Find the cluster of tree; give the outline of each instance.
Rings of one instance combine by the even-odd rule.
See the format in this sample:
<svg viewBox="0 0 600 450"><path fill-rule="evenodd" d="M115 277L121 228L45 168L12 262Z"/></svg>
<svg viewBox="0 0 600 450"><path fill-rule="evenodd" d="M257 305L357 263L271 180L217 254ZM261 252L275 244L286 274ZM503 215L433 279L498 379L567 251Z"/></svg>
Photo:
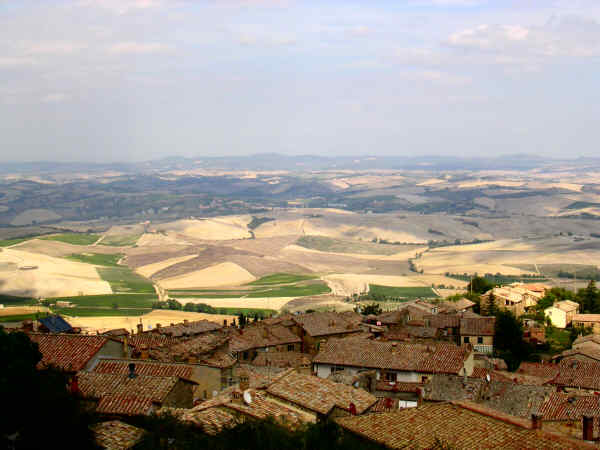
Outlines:
<svg viewBox="0 0 600 450"><path fill-rule="evenodd" d="M241 328L245 327L248 324L257 322L261 320L262 320L262 318L258 313L254 313L253 315L241 313L238 316L238 323Z"/></svg>
<svg viewBox="0 0 600 450"><path fill-rule="evenodd" d="M0 394L6 407L0 425L0 448L28 449L49 448L76 449L91 449L96 448L89 426L97 419L86 410L79 398L71 394L67 386L68 382L67 375L58 369L52 368L37 370L36 367L42 357L37 345L31 341L27 335L21 332L7 333L0 325L0 360L4 363L0 375Z"/></svg>
<svg viewBox="0 0 600 450"><path fill-rule="evenodd" d="M160 301L152 303L152 308L155 309L163 309L178 310L182 310L183 308L182 304L176 300L174 299L168 299L167 301L163 302Z"/></svg>
<svg viewBox="0 0 600 450"><path fill-rule="evenodd" d="M537 312L542 314L543 319L543 311L547 308L553 305L556 301L569 300L574 301L580 305L580 313L591 314L600 314L600 291L597 287L595 281L591 279L586 288L579 289L575 292L562 288L555 287L545 293L547 294L540 300L536 306Z"/></svg>
<svg viewBox="0 0 600 450"><path fill-rule="evenodd" d="M378 303L373 302L373 303L361 306L359 306L355 307L354 311L366 316L367 315L378 315L382 313L382 310Z"/></svg>

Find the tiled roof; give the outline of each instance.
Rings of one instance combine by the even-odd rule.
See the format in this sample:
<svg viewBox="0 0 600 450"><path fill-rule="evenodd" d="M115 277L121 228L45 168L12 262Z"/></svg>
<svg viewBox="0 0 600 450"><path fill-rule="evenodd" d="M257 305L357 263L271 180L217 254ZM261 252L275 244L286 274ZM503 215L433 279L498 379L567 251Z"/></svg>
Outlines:
<svg viewBox="0 0 600 450"><path fill-rule="evenodd" d="M538 377L548 379L554 378L559 372L559 367L555 364L527 362L522 362L516 372L516 373Z"/></svg>
<svg viewBox="0 0 600 450"><path fill-rule="evenodd" d="M548 386L542 386L522 385L509 382L500 382L492 380L490 383L483 383L479 403L491 409L503 412L512 416L530 419L532 414L538 414L544 402L555 388Z"/></svg>
<svg viewBox="0 0 600 450"><path fill-rule="evenodd" d="M194 366L186 364L155 362L143 360L117 359L102 359L95 367L93 371L99 373L104 373L121 374L125 375L129 374L129 363L135 363L135 372L140 375L145 375L157 377L170 377L174 376L188 380L193 380L194 374Z"/></svg>
<svg viewBox="0 0 600 450"><path fill-rule="evenodd" d="M83 396L100 400L98 412L121 414L148 414L153 403L161 403L171 391L180 379L176 377L156 377L141 375L130 379L128 375L90 372L78 372L78 385Z"/></svg>
<svg viewBox="0 0 600 450"><path fill-rule="evenodd" d="M144 430L117 420L97 423L91 427L94 433L97 444L101 447L108 450L118 450L129 449L138 443L142 438L145 432Z"/></svg>
<svg viewBox="0 0 600 450"><path fill-rule="evenodd" d="M492 370L484 368L478 367L474 367L473 371L470 377L471 378L487 379L487 376L489 376L491 380L495 381L514 382L513 378L511 378L496 370Z"/></svg>
<svg viewBox="0 0 600 450"><path fill-rule="evenodd" d="M345 366L388 369L402 371L410 371L422 373L441 373L458 374L464 366L464 362L470 353L465 347L461 347L448 343L415 344L338 339L322 344L320 352L313 358L313 363L321 363Z"/></svg>
<svg viewBox="0 0 600 450"><path fill-rule="evenodd" d="M127 329L123 328L120 328L116 329L112 329L104 332L103 335L112 336L125 336L129 335L129 331Z"/></svg>
<svg viewBox="0 0 600 450"><path fill-rule="evenodd" d="M600 346L594 342L588 341L579 344L575 347L571 349L563 351L560 355L555 356L555 358L566 359L577 355L581 355L588 358L593 360L600 361Z"/></svg>
<svg viewBox="0 0 600 450"><path fill-rule="evenodd" d="M396 399L388 398L378 398L377 402L369 409L369 413L377 413L390 412L398 410L398 402Z"/></svg>
<svg viewBox="0 0 600 450"><path fill-rule="evenodd" d="M572 394L552 392L547 400L543 405L540 412L544 420L550 421L575 420L581 420L583 416L587 416L600 417L600 397L595 395L589 395L579 396Z"/></svg>
<svg viewBox="0 0 600 450"><path fill-rule="evenodd" d="M253 325L240 330L232 335L229 345L231 351L236 352L245 351L252 349L268 347L280 345L299 343L303 341L286 327L279 325L268 326L260 325Z"/></svg>
<svg viewBox="0 0 600 450"><path fill-rule="evenodd" d="M495 317L481 317L479 318L462 318L460 321L460 335L477 336L493 336L495 333Z"/></svg>
<svg viewBox="0 0 600 450"><path fill-rule="evenodd" d="M484 380L471 378L464 379L464 377L443 375L434 375L430 381L422 387L423 399L430 401L473 400L471 401L478 401Z"/></svg>
<svg viewBox="0 0 600 450"><path fill-rule="evenodd" d="M435 315L428 315L424 316L425 323L429 325L428 326L436 328L458 328L460 325L461 316L456 314L437 314Z"/></svg>
<svg viewBox="0 0 600 450"><path fill-rule="evenodd" d="M284 368L298 368L304 366L310 366L311 362L311 356L305 353L295 352L260 352L252 362L252 365L259 366L268 366Z"/></svg>
<svg viewBox="0 0 600 450"><path fill-rule="evenodd" d="M175 416L181 421L193 424L202 428L204 432L210 435L215 435L219 433L224 429L233 427L239 423L235 416L231 412L218 408L211 408L199 411L192 409L170 408L162 408L156 413L161 414L169 414Z"/></svg>
<svg viewBox="0 0 600 450"><path fill-rule="evenodd" d="M168 336L152 333L144 333L140 334L135 334L127 337L127 342L135 347L138 352L144 348L149 349L160 348L168 346L178 341Z"/></svg>
<svg viewBox="0 0 600 450"><path fill-rule="evenodd" d="M189 410L188 414L191 418L196 413L200 413L216 409L225 409L257 419L264 419L268 417L272 417L276 420L292 427L299 425L303 422L302 415L292 408L288 407L281 403L268 397L264 391L251 388L245 391L251 396L251 403L248 404L243 398L243 392L238 388L234 387L226 390L217 396Z"/></svg>
<svg viewBox="0 0 600 450"><path fill-rule="evenodd" d="M590 335L580 336L573 342L573 347L576 347L577 345L582 344L588 342L592 342L596 344L600 345L600 335L594 334L588 334Z"/></svg>
<svg viewBox="0 0 600 450"><path fill-rule="evenodd" d="M353 333L361 330L359 326L362 320L360 315L353 313L348 314L331 312L316 312L312 313L294 316L293 320L301 326L309 335L314 337L319 336L324 336L334 334Z"/></svg>
<svg viewBox="0 0 600 450"><path fill-rule="evenodd" d="M551 448L562 449L595 448L581 441L572 440L538 430L527 429L523 421L497 412L488 412L483 408L472 407L466 404L438 403L415 408L408 408L394 412L344 417L336 419L337 424L350 431L391 448L435 448L444 445L454 449L524 449Z"/></svg>
<svg viewBox="0 0 600 450"><path fill-rule="evenodd" d="M159 328L155 328L152 332L174 337L189 336L219 330L223 328L221 324L206 320L199 320L186 323L180 323L168 326L163 326Z"/></svg>
<svg viewBox="0 0 600 450"><path fill-rule="evenodd" d="M569 312L577 310L579 308L579 304L575 302L569 300L566 300L562 301L556 302L554 306L566 312Z"/></svg>
<svg viewBox="0 0 600 450"><path fill-rule="evenodd" d="M272 383L267 389L267 393L321 414L327 414L336 406L345 410L349 409L350 403L354 403L358 414L361 414L376 402L376 398L364 390L355 388L310 375L304 375L291 371Z"/></svg>
<svg viewBox="0 0 600 450"><path fill-rule="evenodd" d="M572 321L583 322L588 322L593 323L600 322L600 314L575 314L574 313Z"/></svg>
<svg viewBox="0 0 600 450"><path fill-rule="evenodd" d="M170 345L168 350L170 357L176 359L185 355L198 355L196 356L206 355L213 352L227 343L230 339L227 335L219 333L208 333L185 339L178 339L175 343Z"/></svg>
<svg viewBox="0 0 600 450"><path fill-rule="evenodd" d="M394 310L396 311L386 312L374 317L376 318L373 319L385 325L392 325L402 323L404 319L407 314L407 312L403 310Z"/></svg>
<svg viewBox="0 0 600 450"><path fill-rule="evenodd" d="M108 338L104 336L95 336L71 334L47 334L29 333L28 335L33 342L37 343L42 354L42 359L38 364L38 368L53 365L67 371L80 371L90 360L107 342Z"/></svg>
<svg viewBox="0 0 600 450"><path fill-rule="evenodd" d="M586 362L575 360L564 360L559 363L559 372L555 378L550 383L554 385L568 387L574 387L593 390L600 391L600 363L596 362Z"/></svg>

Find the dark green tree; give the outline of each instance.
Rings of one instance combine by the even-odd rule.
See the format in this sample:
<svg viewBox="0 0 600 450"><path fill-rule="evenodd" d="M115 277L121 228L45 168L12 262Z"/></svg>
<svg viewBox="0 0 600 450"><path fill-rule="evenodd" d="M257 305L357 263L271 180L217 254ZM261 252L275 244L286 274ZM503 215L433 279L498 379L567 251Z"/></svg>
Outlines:
<svg viewBox="0 0 600 450"><path fill-rule="evenodd" d="M511 311L501 308L496 311L495 318L496 316L494 343L495 350L499 357L503 358L507 363L509 370L515 370L523 360L527 360L531 355L533 351L532 346L523 340L523 327L522 323Z"/></svg>
<svg viewBox="0 0 600 450"><path fill-rule="evenodd" d="M96 448L89 427L93 419L82 407L80 400L67 390L67 377L63 372L52 368L37 371L36 367L42 356L37 347L25 333L7 333L0 326L0 359L2 366L0 373L0 394L6 405L10 405L10 413L3 414L0 423L0 448L11 448L11 444L7 437L13 437L15 449L62 448L67 449Z"/></svg>
<svg viewBox="0 0 600 450"><path fill-rule="evenodd" d="M483 294L494 287L495 285L487 280L487 279L483 277L475 276L471 280L467 286L467 292L479 294Z"/></svg>
<svg viewBox="0 0 600 450"><path fill-rule="evenodd" d="M594 280L590 280L587 287L578 291L577 299L581 306L583 313L589 313L594 314L600 312L600 293L597 288Z"/></svg>
<svg viewBox="0 0 600 450"><path fill-rule="evenodd" d="M382 313L382 310L378 303L373 303L366 305L362 306L361 310L361 314L366 315L378 315Z"/></svg>

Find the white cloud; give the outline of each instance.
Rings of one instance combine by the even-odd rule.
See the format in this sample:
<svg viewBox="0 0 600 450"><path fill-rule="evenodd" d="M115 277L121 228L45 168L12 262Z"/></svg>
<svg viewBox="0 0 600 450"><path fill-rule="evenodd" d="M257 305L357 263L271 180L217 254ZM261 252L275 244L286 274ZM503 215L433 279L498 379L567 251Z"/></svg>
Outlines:
<svg viewBox="0 0 600 450"><path fill-rule="evenodd" d="M163 6L164 2L163 0L81 0L79 3L80 6L90 7L97 7L108 10L120 15L128 13L132 11L150 9Z"/></svg>
<svg viewBox="0 0 600 450"><path fill-rule="evenodd" d="M562 57L586 57L600 55L600 24L592 20L572 17L552 18L545 26L529 27L524 27L520 25L490 25L484 24L462 30L451 34L446 41L449 46L467 50L501 54L507 60L531 60L537 58Z"/></svg>
<svg viewBox="0 0 600 450"><path fill-rule="evenodd" d="M111 45L108 49L108 52L112 54L149 54L160 53L168 51L172 48L167 45L159 43L151 43L135 42L131 42L122 42Z"/></svg>
<svg viewBox="0 0 600 450"><path fill-rule="evenodd" d="M404 79L412 81L423 81L440 85L454 86L461 85L465 85L471 83L471 78L465 76L457 75L441 71L433 70L416 70L402 73L401 75Z"/></svg>
<svg viewBox="0 0 600 450"><path fill-rule="evenodd" d="M62 102L68 98L67 94L60 92L56 92L58 93L51 93L46 95L42 98L42 102L45 103L58 103Z"/></svg>
<svg viewBox="0 0 600 450"><path fill-rule="evenodd" d="M9 67L30 66L35 64L35 62L33 59L25 57L4 57L0 56L0 67Z"/></svg>
<svg viewBox="0 0 600 450"><path fill-rule="evenodd" d="M87 46L83 44L71 42L62 42L58 41L56 42L43 42L35 43L24 46L24 53L33 55L56 54L71 54L86 48Z"/></svg>

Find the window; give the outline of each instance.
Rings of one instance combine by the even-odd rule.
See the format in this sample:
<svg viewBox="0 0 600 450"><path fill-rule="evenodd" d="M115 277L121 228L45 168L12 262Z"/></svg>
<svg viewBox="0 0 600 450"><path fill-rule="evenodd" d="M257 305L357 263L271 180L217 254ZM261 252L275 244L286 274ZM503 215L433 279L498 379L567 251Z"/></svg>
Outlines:
<svg viewBox="0 0 600 450"><path fill-rule="evenodd" d="M294 351L294 345L292 344L288 344L287 347L287 351L289 352Z"/></svg>
<svg viewBox="0 0 600 450"><path fill-rule="evenodd" d="M464 336L464 340L463 342L465 343L469 343L470 341L470 339L467 335L465 338Z"/></svg>
<svg viewBox="0 0 600 450"><path fill-rule="evenodd" d="M397 378L397 374L392 372L385 372L384 375L384 380L388 382L396 382Z"/></svg>
<svg viewBox="0 0 600 450"><path fill-rule="evenodd" d="M248 356L248 352L246 351L244 352L243 353L243 360L247 360L249 355Z"/></svg>
<svg viewBox="0 0 600 450"><path fill-rule="evenodd" d="M477 339L477 343L479 344L483 344L483 337L478 337Z"/></svg>
<svg viewBox="0 0 600 450"><path fill-rule="evenodd" d="M345 369L342 367L331 366L331 368L330 369L332 374L338 371L341 371Z"/></svg>
<svg viewBox="0 0 600 450"><path fill-rule="evenodd" d="M205 389L203 392L203 398L206 399L207 399L207 392Z"/></svg>

